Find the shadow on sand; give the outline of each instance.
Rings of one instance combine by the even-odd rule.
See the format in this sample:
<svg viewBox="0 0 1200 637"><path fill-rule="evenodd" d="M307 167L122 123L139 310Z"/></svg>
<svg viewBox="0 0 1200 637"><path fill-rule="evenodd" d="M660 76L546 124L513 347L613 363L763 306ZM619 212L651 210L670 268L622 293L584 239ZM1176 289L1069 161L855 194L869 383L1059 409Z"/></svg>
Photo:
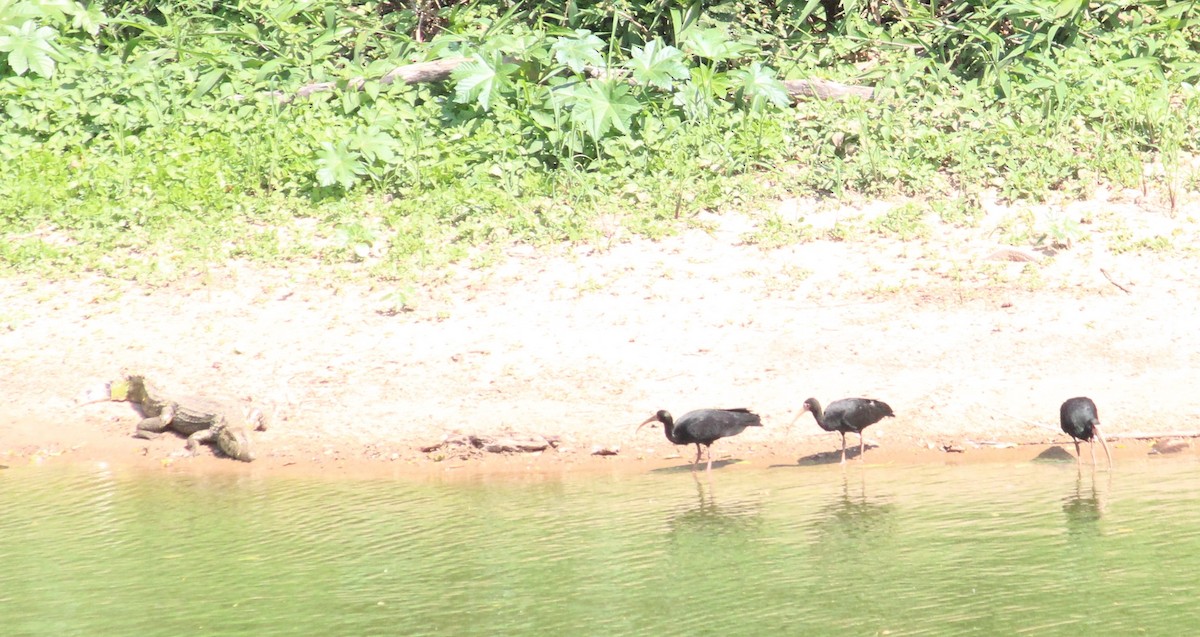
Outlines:
<svg viewBox="0 0 1200 637"><path fill-rule="evenodd" d="M813 466L820 465L839 464L841 460L841 449L825 452L819 452L800 457L795 464L775 464L767 466L769 469L782 468L793 468L799 466ZM857 446L846 449L846 461L857 460L859 455L859 450ZM874 445L868 443L865 448L868 450L879 447Z"/></svg>

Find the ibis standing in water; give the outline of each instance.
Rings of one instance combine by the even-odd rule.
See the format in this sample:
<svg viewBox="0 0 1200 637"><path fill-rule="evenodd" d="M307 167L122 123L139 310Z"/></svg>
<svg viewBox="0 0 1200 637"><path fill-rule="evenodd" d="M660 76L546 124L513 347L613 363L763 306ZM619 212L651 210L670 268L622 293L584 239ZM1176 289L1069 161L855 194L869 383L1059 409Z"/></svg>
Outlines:
<svg viewBox="0 0 1200 637"><path fill-rule="evenodd" d="M1085 440L1089 442L1093 467L1096 462L1094 450L1094 438L1100 438L1110 468L1112 464L1111 455L1105 439L1100 431L1098 415L1096 404L1088 397L1076 397L1067 400L1060 406L1060 423L1062 431L1071 436L1076 449L1077 463L1081 461L1080 448L1080 440Z"/></svg>
<svg viewBox="0 0 1200 637"><path fill-rule="evenodd" d="M733 409L704 409L692 411L685 414L676 422L667 410L660 410L638 426L638 431L646 425L656 421L664 424L664 432L668 440L677 445L695 444L698 452L691 466L694 472L701 456L701 444L708 448L708 462L706 471L711 471L711 444L721 438L737 435L750 426L761 426L760 416L745 408Z"/></svg>
<svg viewBox="0 0 1200 637"><path fill-rule="evenodd" d="M841 463L845 463L846 433L853 432L860 436L860 460L865 450L862 432L865 428L878 422L885 417L895 417L891 407L882 401L864 398L849 398L836 400L828 405L824 410L816 398L809 398L804 401L802 410L792 422L794 423L806 412L811 412L819 426L826 431L839 432L842 438Z"/></svg>

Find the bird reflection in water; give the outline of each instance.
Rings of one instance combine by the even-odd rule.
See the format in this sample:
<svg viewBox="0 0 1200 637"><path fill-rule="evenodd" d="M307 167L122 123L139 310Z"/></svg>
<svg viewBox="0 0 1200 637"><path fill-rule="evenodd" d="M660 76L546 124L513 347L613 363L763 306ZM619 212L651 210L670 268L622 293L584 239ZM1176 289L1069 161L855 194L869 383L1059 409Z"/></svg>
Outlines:
<svg viewBox="0 0 1200 637"><path fill-rule="evenodd" d="M749 535L748 531L756 531L761 525L760 504L743 501L727 501L723 504L718 504L711 481L703 480L693 474L697 491L697 504L686 508L674 514L670 520L671 534L678 538L681 534L690 535L734 535L745 538Z"/></svg>
<svg viewBox="0 0 1200 637"><path fill-rule="evenodd" d="M843 538L869 537L888 532L894 524L895 508L891 503L867 497L866 472L860 475L859 484L852 495L849 476L843 475L843 488L840 497L820 509L816 523L822 533Z"/></svg>
<svg viewBox="0 0 1200 637"><path fill-rule="evenodd" d="M1093 472L1087 489L1084 488L1083 471L1079 470L1077 474L1074 491L1063 498L1062 509L1066 519L1066 527L1069 535L1073 537L1087 535L1100 535L1099 523L1105 510L1104 498L1097 486Z"/></svg>

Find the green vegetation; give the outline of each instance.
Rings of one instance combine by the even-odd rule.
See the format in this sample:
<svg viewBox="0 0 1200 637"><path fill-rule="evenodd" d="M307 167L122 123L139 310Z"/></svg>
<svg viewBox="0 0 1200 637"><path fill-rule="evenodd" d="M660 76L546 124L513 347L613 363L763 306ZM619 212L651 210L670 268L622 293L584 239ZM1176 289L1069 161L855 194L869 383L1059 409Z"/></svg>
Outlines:
<svg viewBox="0 0 1200 637"><path fill-rule="evenodd" d="M976 227L985 213L976 196L966 196L945 200L941 200L930 202L930 207L938 216L943 223L959 227Z"/></svg>
<svg viewBox="0 0 1200 637"><path fill-rule="evenodd" d="M1009 201L1079 196L1099 183L1160 190L1171 206L1200 182L1186 159L1200 149L1200 8L1190 1L1109 2L1009 0L783 3L623 0L559 3L419 0L409 3L314 0L144 0L125 2L0 0L0 264L47 274L92 270L125 278L168 278L199 264L233 257L270 263L311 257L405 280L491 245L602 240L611 214L630 232L667 235L706 209L756 209L775 197L926 195L962 202L933 209L947 223L972 226L980 216L974 193L993 187ZM875 88L875 99L791 99L783 80L823 78ZM378 81L398 66L459 57L466 59L441 81ZM869 230L909 239L930 232L914 204L875 221ZM814 238L807 224L772 221L756 239L766 245ZM1031 241L1032 223L1005 232L1007 240ZM1076 228L1053 226L1054 242L1074 240Z"/></svg>
<svg viewBox="0 0 1200 637"><path fill-rule="evenodd" d="M773 214L763 219L758 230L749 234L743 238L746 242L766 248L775 248L796 243L801 243L815 238L817 233L810 225L800 222L790 222L782 218L777 214Z"/></svg>
<svg viewBox="0 0 1200 637"><path fill-rule="evenodd" d="M871 223L871 227L874 232L887 236L893 236L905 240L920 238L928 235L929 229L923 219L923 210L914 203L907 203L894 208L884 215L876 219Z"/></svg>

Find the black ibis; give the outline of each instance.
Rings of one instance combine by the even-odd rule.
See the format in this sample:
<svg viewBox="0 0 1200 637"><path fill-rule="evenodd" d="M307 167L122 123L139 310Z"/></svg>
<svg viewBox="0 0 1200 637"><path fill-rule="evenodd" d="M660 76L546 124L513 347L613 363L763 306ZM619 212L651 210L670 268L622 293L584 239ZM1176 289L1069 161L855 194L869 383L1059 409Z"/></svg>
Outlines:
<svg viewBox="0 0 1200 637"><path fill-rule="evenodd" d="M865 398L849 398L837 400L831 403L824 410L816 398L808 398L804 402L802 410L793 421L793 425L805 412L811 412L819 426L826 431L838 431L842 438L841 462L845 464L846 433L851 432L859 433L860 438L860 460L863 456L865 447L862 435L863 429L878 422L885 417L895 417L891 407L884 402Z"/></svg>
<svg viewBox="0 0 1200 637"><path fill-rule="evenodd" d="M1100 431L1098 415L1096 405L1089 397L1077 397L1066 400L1060 407L1060 423L1062 431L1071 436L1076 448L1077 462L1081 461L1079 440L1085 440L1089 442L1093 466L1095 465L1094 438L1099 438L1104 449L1109 467L1112 465L1111 455L1105 439Z"/></svg>
<svg viewBox="0 0 1200 637"><path fill-rule="evenodd" d="M705 409L690 411L684 415L676 422L668 411L662 409L639 425L637 432L646 425L656 421L664 424L664 432L668 440L677 445L696 444L697 454L691 466L694 472L701 455L701 444L708 448L708 458L707 471L711 471L711 444L721 438L737 435L750 426L761 426L760 416L745 408L732 409Z"/></svg>

